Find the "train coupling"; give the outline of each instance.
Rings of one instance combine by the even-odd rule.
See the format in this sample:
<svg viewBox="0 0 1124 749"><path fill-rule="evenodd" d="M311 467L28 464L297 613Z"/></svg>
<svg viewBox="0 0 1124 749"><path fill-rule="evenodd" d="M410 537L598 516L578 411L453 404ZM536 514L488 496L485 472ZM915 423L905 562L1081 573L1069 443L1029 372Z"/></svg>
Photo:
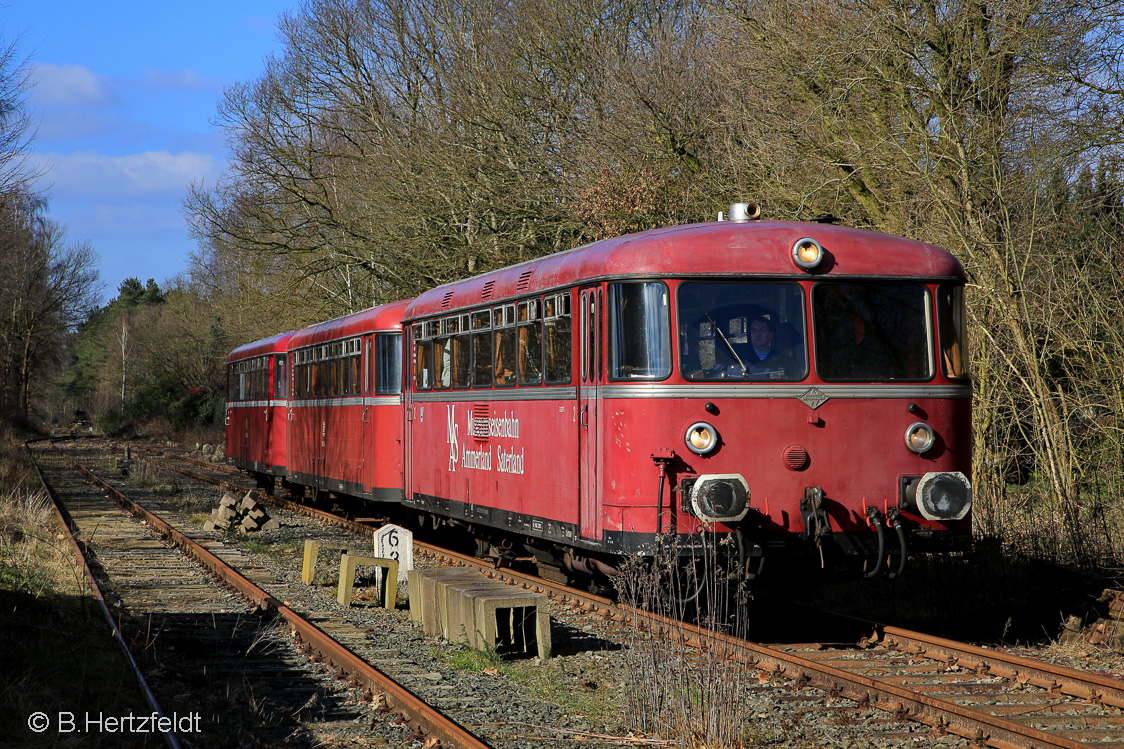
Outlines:
<svg viewBox="0 0 1124 749"><path fill-rule="evenodd" d="M818 544L821 539L831 536L832 532L828 516L824 506L825 497L821 486L805 487L805 495L800 504L800 511L804 526L804 538L808 541L814 541Z"/></svg>

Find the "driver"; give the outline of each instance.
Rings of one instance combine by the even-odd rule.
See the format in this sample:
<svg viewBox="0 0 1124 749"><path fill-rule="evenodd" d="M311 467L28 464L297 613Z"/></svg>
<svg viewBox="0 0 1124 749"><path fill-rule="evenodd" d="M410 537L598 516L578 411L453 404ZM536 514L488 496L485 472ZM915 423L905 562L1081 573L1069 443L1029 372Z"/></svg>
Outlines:
<svg viewBox="0 0 1124 749"><path fill-rule="evenodd" d="M749 327L749 341L751 350L747 352L749 361L744 362L753 370L754 365L759 365L771 358L778 356L778 352L773 347L774 332L772 322L764 316L758 316L751 321ZM743 356L743 361L748 357ZM757 371L767 371L761 369Z"/></svg>
<svg viewBox="0 0 1124 749"><path fill-rule="evenodd" d="M773 323L767 316L758 316L751 320L748 330L748 343L734 343L724 336L720 336L723 344L729 347L731 353L736 353L737 363L720 364L711 374L713 376L735 378L775 377L775 373L783 373L785 368L784 357L773 347L774 333Z"/></svg>

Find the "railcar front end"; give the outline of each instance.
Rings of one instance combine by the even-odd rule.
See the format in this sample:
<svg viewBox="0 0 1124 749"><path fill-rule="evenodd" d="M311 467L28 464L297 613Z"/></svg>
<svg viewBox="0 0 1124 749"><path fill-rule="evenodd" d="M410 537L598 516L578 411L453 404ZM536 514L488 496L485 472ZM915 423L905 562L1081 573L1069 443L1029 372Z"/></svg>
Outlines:
<svg viewBox="0 0 1124 749"><path fill-rule="evenodd" d="M241 346L229 355L227 367L227 398L225 420L225 454L229 463L252 474L260 488L271 488L276 477L283 478L288 475L286 418L289 388L287 345L293 333L289 332Z"/></svg>

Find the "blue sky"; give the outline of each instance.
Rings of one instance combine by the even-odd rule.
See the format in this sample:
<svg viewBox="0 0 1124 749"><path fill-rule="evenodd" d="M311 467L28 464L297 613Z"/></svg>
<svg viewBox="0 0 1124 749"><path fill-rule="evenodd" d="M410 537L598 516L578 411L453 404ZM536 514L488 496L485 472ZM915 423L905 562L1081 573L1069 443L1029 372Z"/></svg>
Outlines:
<svg viewBox="0 0 1124 749"><path fill-rule="evenodd" d="M226 150L223 132L211 124L224 87L260 75L267 56L282 49L276 37L276 20L283 11L298 7L296 0L199 0L189 3L118 2L114 0L0 0L0 37L5 45L15 40L30 67L33 84L27 100L38 130L32 143L32 163L47 172L37 185L49 200L49 215L67 228L69 241L88 241L99 256L104 301L114 296L121 281L132 276L164 283L187 268L188 254L196 247L182 213L182 201L191 182L213 183L225 167Z"/></svg>

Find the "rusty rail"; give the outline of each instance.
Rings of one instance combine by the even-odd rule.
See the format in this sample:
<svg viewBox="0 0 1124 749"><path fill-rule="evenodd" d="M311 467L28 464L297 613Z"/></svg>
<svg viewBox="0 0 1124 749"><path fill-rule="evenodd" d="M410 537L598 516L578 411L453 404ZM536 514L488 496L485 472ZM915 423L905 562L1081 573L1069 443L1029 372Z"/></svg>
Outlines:
<svg viewBox="0 0 1124 749"><path fill-rule="evenodd" d="M440 740L442 746L453 746L465 749L489 749L479 738L423 701L406 688L392 679L339 643L318 627L242 575L195 541L127 497L84 466L63 454L70 463L111 496L117 503L174 542L188 556L264 610L271 610L282 616L292 628L299 643L306 644L337 669L350 675L355 685L383 695L388 705L421 731Z"/></svg>
<svg viewBox="0 0 1124 749"><path fill-rule="evenodd" d="M104 616L131 669L146 702L153 711L162 719L166 717L137 662L109 608L102 591L90 568L82 546L74 536L71 525L61 507L55 494L49 485L35 459L29 443L24 443L43 488L51 500L54 512L82 568L83 573ZM161 732L165 745L172 749L180 749L179 740L172 731Z"/></svg>

